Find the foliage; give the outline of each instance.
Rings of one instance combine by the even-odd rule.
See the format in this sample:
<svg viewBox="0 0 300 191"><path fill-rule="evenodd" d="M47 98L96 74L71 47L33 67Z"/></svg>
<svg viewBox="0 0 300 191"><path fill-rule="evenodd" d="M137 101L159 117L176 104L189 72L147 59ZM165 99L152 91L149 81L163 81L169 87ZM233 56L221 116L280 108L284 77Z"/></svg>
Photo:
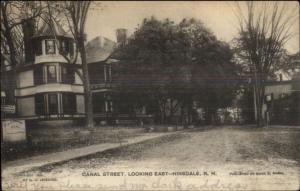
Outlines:
<svg viewBox="0 0 300 191"><path fill-rule="evenodd" d="M1 61L5 59L9 64L11 68L11 72L9 74L7 70L3 70L2 61L1 64L1 82L7 82L2 84L4 85L3 90L6 92L8 99L7 101L12 104L15 102L14 95L14 90L16 86L16 71L17 67L21 64L23 60L24 51L24 43L23 39L22 26L27 19L37 19L43 12L44 8L40 2L11 1L1 1Z"/></svg>
<svg viewBox="0 0 300 191"><path fill-rule="evenodd" d="M158 107L163 107L164 103L169 99L175 99L191 109L193 100L202 102L202 106L207 105L208 108L215 110L219 107L225 107L229 105L234 97L236 78L237 74L235 65L232 61L232 52L228 44L217 40L217 39L201 22L194 19L184 19L178 25L168 19L161 21L152 17L143 21L141 25L135 32L126 45L119 48L116 52L116 57L120 59L119 70L120 77L118 81L125 90L137 89L144 94L143 101L149 100L158 102ZM164 113L161 109L160 114Z"/></svg>

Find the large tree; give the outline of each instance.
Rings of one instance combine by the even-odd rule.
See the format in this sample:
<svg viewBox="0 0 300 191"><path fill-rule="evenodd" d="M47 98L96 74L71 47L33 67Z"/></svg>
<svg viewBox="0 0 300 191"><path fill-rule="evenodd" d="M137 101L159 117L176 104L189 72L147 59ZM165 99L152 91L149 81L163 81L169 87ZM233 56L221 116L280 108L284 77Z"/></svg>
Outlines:
<svg viewBox="0 0 300 191"><path fill-rule="evenodd" d="M48 16L50 19L44 19L45 22L49 21L50 27L53 22L58 22L63 25L71 32L74 38L76 46L76 52L78 51L81 58L82 66L82 74L77 71L83 82L85 98L86 127L91 129L94 128L93 116L92 97L89 74L88 69L88 65L86 57L85 42L85 25L89 9L90 9L91 1L66 1L62 2L48 2L47 5L49 15ZM72 60L67 57L64 58L71 63L76 62L77 56L76 55Z"/></svg>
<svg viewBox="0 0 300 191"><path fill-rule="evenodd" d="M193 101L197 100L203 103L201 106L207 108L207 113L211 112L214 113L218 107L224 107L229 105L233 97L232 84L228 84L227 78L234 77L235 73L234 63L231 62L232 54L231 50L227 44L218 40L201 22L194 19L184 19L180 24L176 24L168 19L160 21L153 17L144 20L140 27L136 30L133 36L129 39L129 43L117 51L121 64L121 73L125 74L121 79L121 87L127 87L123 90L128 90L134 87L145 95L142 99L148 99L148 103L156 103L157 107L156 110L160 117L160 122L165 122L166 117L166 105L170 101L170 117L180 107L185 110L190 119L192 112L192 107ZM213 98L213 100L204 100L207 98Z"/></svg>
<svg viewBox="0 0 300 191"><path fill-rule="evenodd" d="M233 59L233 52L227 43L217 40L216 36L200 21L195 19L184 19L179 25L186 37L189 45L188 52L188 57L190 60L189 66L191 78L191 83L194 90L197 90L193 94L193 100L198 101L199 105L205 109L205 119L207 124L211 124L216 117L217 108L223 108L231 106L232 102L236 95L238 75L238 69ZM191 107L191 103L189 103L189 107Z"/></svg>
<svg viewBox="0 0 300 191"><path fill-rule="evenodd" d="M238 56L243 60L244 60L251 75L254 92L256 111L256 120L257 126L264 126L264 115L263 110L265 91L265 87L264 83L272 76L278 60L280 59L284 52L284 47L286 43L292 36L292 28L299 14L299 6L292 7L280 2L250 2L250 1L243 4L236 4L236 13L239 23L239 34L236 40L237 44Z"/></svg>
<svg viewBox="0 0 300 191"><path fill-rule="evenodd" d="M125 91L140 92L135 95L145 95L143 96L137 96L136 102L144 103L148 103L148 107L157 114L157 119L164 124L165 118L165 103L170 94L171 88L171 78L174 73L176 64L180 63L180 61L186 62L182 58L180 50L185 49L179 47L184 46L184 39L180 40L177 26L171 21L167 19L161 22L153 17L152 18L144 20L139 28L135 32L126 45L121 47L117 51L117 57L121 60L118 79L119 79L121 91Z"/></svg>

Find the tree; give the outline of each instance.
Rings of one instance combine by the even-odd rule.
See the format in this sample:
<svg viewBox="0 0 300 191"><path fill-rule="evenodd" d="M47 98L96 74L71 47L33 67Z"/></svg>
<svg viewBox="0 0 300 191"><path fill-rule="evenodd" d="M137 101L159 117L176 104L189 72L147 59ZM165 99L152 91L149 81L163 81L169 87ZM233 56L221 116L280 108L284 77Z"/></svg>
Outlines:
<svg viewBox="0 0 300 191"><path fill-rule="evenodd" d="M77 48L80 54L82 65L82 75L79 76L82 78L84 88L85 100L86 125L86 127L91 129L94 128L93 116L92 97L89 74L88 71L88 64L86 59L85 40L85 25L87 17L91 2L89 1L67 1L63 2L57 2L53 3L49 1L47 5L50 17L50 22L60 22L61 24L66 23L67 27L73 35L75 42ZM70 63L76 61L76 55L75 60L70 60L66 58ZM56 15L54 17L50 15Z"/></svg>
<svg viewBox="0 0 300 191"><path fill-rule="evenodd" d="M86 60L86 54L84 40L85 42L85 25L87 17L87 15L90 5L91 1L69 1L71 2L66 2L66 11L68 22L70 26L71 30L80 53L82 64L83 77L83 81L85 96L85 104L86 120L86 124L87 128L94 128L93 118L92 95L90 85L90 80L88 70L88 64Z"/></svg>
<svg viewBox="0 0 300 191"><path fill-rule="evenodd" d="M191 81L193 89L198 91L193 93L193 99L197 101L205 110L205 115L206 124L211 124L216 117L216 112L218 108L224 108L230 106L232 101L236 96L238 73L238 69L239 69L233 60L233 52L227 43L217 40L216 36L207 28L203 24L201 21L194 19L184 19L179 25L188 40L187 41L189 45L188 52L188 57L190 61L189 67L191 76ZM191 101L188 106L191 107Z"/></svg>
<svg viewBox="0 0 300 191"><path fill-rule="evenodd" d="M229 46L225 43L217 40L216 38L201 22L194 19L184 19L181 23L176 24L168 19L160 21L153 17L145 20L129 40L128 44L119 48L118 57L121 61L120 66L121 66L120 73L124 75L120 80L124 91L135 88L144 94L144 102L154 103L156 108L158 118L161 123L166 123L166 117L167 105L170 105L169 112L170 119L179 107L186 112L181 114L182 121L185 114L189 124L191 122L192 114L193 101L197 100L202 102L205 106L215 112L218 107L224 107L229 104L233 98L232 81L226 80L226 77L234 77L235 73L235 65L231 60L232 56L232 52ZM207 98L215 98L212 100L204 100Z"/></svg>
<svg viewBox="0 0 300 191"><path fill-rule="evenodd" d="M42 14L44 10L44 6L42 6L41 2L36 2L14 1L2 1L1 4L1 54L8 54L10 64L12 72L8 77L9 85L8 83L9 94L8 98L10 103L14 103L14 90L16 86L16 70L23 60L24 50L24 44L23 39L22 26L26 21L28 19L33 19L37 18Z"/></svg>
<svg viewBox="0 0 300 191"><path fill-rule="evenodd" d="M174 54L178 53L175 48L174 44L175 38L177 28L174 23L168 20L160 21L152 17L152 18L144 20L139 28L138 28L125 46L121 47L117 50L117 56L120 60L119 79L120 84L119 87L121 92L135 92L135 95L145 95L133 100L140 103L135 104L137 105L141 105L141 103L148 103L148 108L151 108L152 112L156 113L157 120L164 124L165 118L165 102L169 94L167 88L170 83L170 76L172 68L172 65L175 60L172 56L177 56Z"/></svg>
<svg viewBox="0 0 300 191"><path fill-rule="evenodd" d="M291 29L296 20L298 12L297 11L298 7L287 7L286 4L278 2L245 2L245 8L239 4L236 4L236 13L239 23L239 34L236 39L237 45L238 55L241 59L245 60L249 70L252 75L251 79L253 83L256 109L256 120L257 126L263 126L263 120L264 118L263 109L265 89L264 84L272 74L272 72L276 66L276 62L281 56L283 52L285 43L291 38L292 34Z"/></svg>

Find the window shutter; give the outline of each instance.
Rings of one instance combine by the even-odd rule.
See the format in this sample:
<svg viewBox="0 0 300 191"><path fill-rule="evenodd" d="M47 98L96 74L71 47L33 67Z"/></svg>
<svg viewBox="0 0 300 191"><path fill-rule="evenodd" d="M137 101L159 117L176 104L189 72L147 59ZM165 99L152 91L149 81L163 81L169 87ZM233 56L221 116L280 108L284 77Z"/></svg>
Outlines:
<svg viewBox="0 0 300 191"><path fill-rule="evenodd" d="M45 113L45 108L44 95L42 94L38 94L36 95L35 96L35 109L36 115L44 115Z"/></svg>
<svg viewBox="0 0 300 191"><path fill-rule="evenodd" d="M37 66L34 70L34 84L37 85L43 84L43 67L41 66Z"/></svg>
<svg viewBox="0 0 300 191"><path fill-rule="evenodd" d="M42 55L42 44L40 40L38 40L34 41L34 43L35 55L40 56L38 55Z"/></svg>

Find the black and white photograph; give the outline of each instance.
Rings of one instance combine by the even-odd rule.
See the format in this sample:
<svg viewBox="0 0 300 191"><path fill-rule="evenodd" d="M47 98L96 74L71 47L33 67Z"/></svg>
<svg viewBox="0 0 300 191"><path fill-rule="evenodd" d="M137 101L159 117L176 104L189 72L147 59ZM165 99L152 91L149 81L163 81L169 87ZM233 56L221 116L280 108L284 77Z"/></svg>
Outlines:
<svg viewBox="0 0 300 191"><path fill-rule="evenodd" d="M295 1L1 1L1 190L10 191L82 191L113 191L124 190L164 191L249 190L300 190L300 101L299 2Z"/></svg>

